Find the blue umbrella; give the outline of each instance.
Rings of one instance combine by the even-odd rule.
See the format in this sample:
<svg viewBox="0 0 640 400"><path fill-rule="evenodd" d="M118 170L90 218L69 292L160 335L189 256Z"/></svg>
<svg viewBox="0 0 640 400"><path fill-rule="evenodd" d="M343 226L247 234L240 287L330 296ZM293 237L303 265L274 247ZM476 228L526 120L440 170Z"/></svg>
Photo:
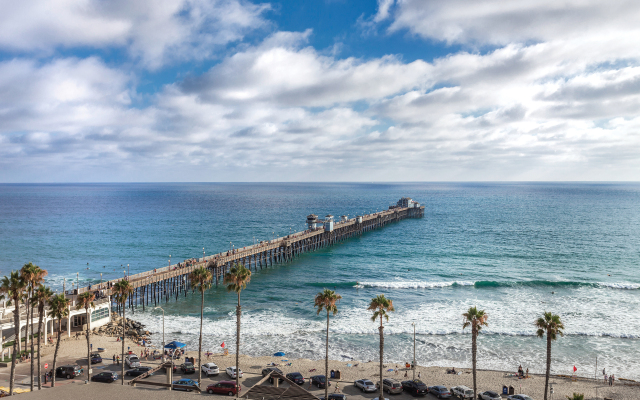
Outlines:
<svg viewBox="0 0 640 400"><path fill-rule="evenodd" d="M273 355L275 356L279 356L277 357L285 356L285 353L283 352L278 352Z"/></svg>
<svg viewBox="0 0 640 400"><path fill-rule="evenodd" d="M167 343L164 347L168 349L179 349L187 346L186 345L186 344L180 342L174 341Z"/></svg>

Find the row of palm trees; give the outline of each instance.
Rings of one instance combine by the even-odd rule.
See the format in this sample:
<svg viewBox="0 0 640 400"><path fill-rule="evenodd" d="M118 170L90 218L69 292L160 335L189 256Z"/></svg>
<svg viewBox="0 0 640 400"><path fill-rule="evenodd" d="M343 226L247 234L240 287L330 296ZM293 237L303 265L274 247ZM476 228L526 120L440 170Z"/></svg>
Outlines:
<svg viewBox="0 0 640 400"><path fill-rule="evenodd" d="M57 338L52 367L54 373L60 343L62 319L68 316L70 301L64 294L55 294L43 284L47 272L29 262L19 271L12 271L9 276L3 277L0 283L0 297L9 299L8 305L15 304L14 321L15 333L20 331L20 302L25 303L27 314L27 322L37 304L39 318L38 331L38 389L42 389L40 355L42 324L45 307L49 307L50 316L58 320ZM236 384L239 385L239 367L241 316L241 292L245 289L251 278L251 271L240 264L236 264L225 274L223 282L228 291L237 293L236 320ZM544 400L547 398L551 359L551 343L563 334L564 326L559 316L546 311L543 316L535 321L538 337L543 338L546 334L547 342L547 356ZM463 330L471 326L472 340L472 366L474 399L477 392L476 373L477 337L482 328L487 325L488 314L472 306L463 316ZM380 377L383 376L384 329L383 320L389 320L389 312L395 311L392 300L381 294L370 300L368 310L373 312L371 319L375 322L380 321L379 331L380 341ZM330 315L338 313L337 304L342 297L333 290L326 289L315 296L314 305L318 314L324 310L327 314L327 320L325 362L325 377L328 377L328 359ZM201 315L198 360L202 360L202 348L204 292L212 286L212 273L207 267L201 266L192 271L189 276L192 289L201 292ZM124 279L112 285L112 294L122 313L122 360L124 361L126 332L125 317L127 299L133 292L133 287L128 280ZM87 363L88 380L90 378L90 312L94 307L95 295L89 291L77 296L76 310L85 309L86 315ZM10 379L10 395L14 393L16 356L19 351L18 333L13 345ZM34 387L34 357L31 357L31 391ZM31 323L31 355L34 351L33 328ZM121 382L124 386L124 363L122 362ZM199 367L198 383L201 384L202 371ZM383 385L380 385L380 399L383 399ZM328 385L325 385L325 398L328 398ZM55 386L55 372L52 377L52 387ZM27 340L29 324L27 324Z"/></svg>
<svg viewBox="0 0 640 400"><path fill-rule="evenodd" d="M534 324L537 328L536 335L542 339L546 334L547 342L546 370L544 400L547 400L551 360L551 344L560 336L564 336L564 326L559 316L546 311L543 316L537 319ZM477 372L476 368L477 360L477 337L483 326L487 326L488 314L483 310L479 310L475 307L471 307L463 316L463 330L471 326L472 340L472 370L474 399L477 395ZM325 376L328 380L329 369L328 364L329 357L328 353L329 345L329 322L331 314L335 315L338 311L337 303L342 297L333 290L326 289L315 296L314 305L319 316L321 311L326 310L327 314L326 344L325 359ZM380 320L379 332L380 340L380 359L379 374L381 381L383 376L383 355L384 347L383 320L389 320L389 312L395 311L392 300L387 298L383 295L378 295L370 301L368 310L373 312L372 321ZM382 383L378 386L380 391L379 399L384 399ZM328 399L328 385L325 385L325 399Z"/></svg>

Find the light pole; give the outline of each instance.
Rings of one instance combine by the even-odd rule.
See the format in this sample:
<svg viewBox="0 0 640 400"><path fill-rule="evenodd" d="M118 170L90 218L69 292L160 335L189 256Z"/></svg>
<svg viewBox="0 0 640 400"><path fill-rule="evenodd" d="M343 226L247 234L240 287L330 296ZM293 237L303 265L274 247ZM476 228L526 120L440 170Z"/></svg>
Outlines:
<svg viewBox="0 0 640 400"><path fill-rule="evenodd" d="M79 293L79 272L77 272L77 276L76 287L77 293Z"/></svg>
<svg viewBox="0 0 640 400"><path fill-rule="evenodd" d="M414 347L413 358L413 362L412 366L413 372L413 380L415 380L416 359L416 335L415 324L416 323L412 322L414 332L413 343Z"/></svg>
<svg viewBox="0 0 640 400"><path fill-rule="evenodd" d="M129 282L130 278L130 267L128 263L127 265L127 279Z"/></svg>
<svg viewBox="0 0 640 400"><path fill-rule="evenodd" d="M205 262L205 249L203 246L203 262Z"/></svg>
<svg viewBox="0 0 640 400"><path fill-rule="evenodd" d="M158 309L162 310L163 317L162 318L163 322L162 324L163 328L163 332L162 351L164 355L165 337L165 326L164 322L165 312L163 308L159 306L157 306L153 309Z"/></svg>

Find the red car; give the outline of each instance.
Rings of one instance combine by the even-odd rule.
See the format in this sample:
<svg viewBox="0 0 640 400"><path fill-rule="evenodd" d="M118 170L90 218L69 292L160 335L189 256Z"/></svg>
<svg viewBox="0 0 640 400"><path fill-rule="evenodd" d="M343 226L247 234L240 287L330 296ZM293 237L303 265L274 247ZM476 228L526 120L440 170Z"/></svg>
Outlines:
<svg viewBox="0 0 640 400"><path fill-rule="evenodd" d="M236 385L235 381L221 381L214 384L209 385L206 390L210 394L226 394L230 396L234 396L237 392L241 391L241 387Z"/></svg>

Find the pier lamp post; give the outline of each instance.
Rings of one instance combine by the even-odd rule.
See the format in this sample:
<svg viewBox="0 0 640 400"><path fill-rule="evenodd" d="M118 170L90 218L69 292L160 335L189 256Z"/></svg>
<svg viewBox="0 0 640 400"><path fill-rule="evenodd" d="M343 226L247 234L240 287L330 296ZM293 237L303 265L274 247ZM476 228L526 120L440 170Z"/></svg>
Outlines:
<svg viewBox="0 0 640 400"><path fill-rule="evenodd" d="M413 353L413 362L412 366L413 372L413 380L415 380L416 359L416 335L415 322L412 322L414 332L413 339L414 350Z"/></svg>
<svg viewBox="0 0 640 400"><path fill-rule="evenodd" d="M79 292L79 272L77 272L76 290Z"/></svg>
<svg viewBox="0 0 640 400"><path fill-rule="evenodd" d="M130 266L131 265L127 264L127 279L129 282L130 278Z"/></svg>
<svg viewBox="0 0 640 400"><path fill-rule="evenodd" d="M162 351L164 355L165 337L165 326L164 322L165 312L163 308L159 306L158 306L153 309L158 309L162 310L162 314L163 314L162 318L163 324L162 322L163 330L163 334L162 347Z"/></svg>

